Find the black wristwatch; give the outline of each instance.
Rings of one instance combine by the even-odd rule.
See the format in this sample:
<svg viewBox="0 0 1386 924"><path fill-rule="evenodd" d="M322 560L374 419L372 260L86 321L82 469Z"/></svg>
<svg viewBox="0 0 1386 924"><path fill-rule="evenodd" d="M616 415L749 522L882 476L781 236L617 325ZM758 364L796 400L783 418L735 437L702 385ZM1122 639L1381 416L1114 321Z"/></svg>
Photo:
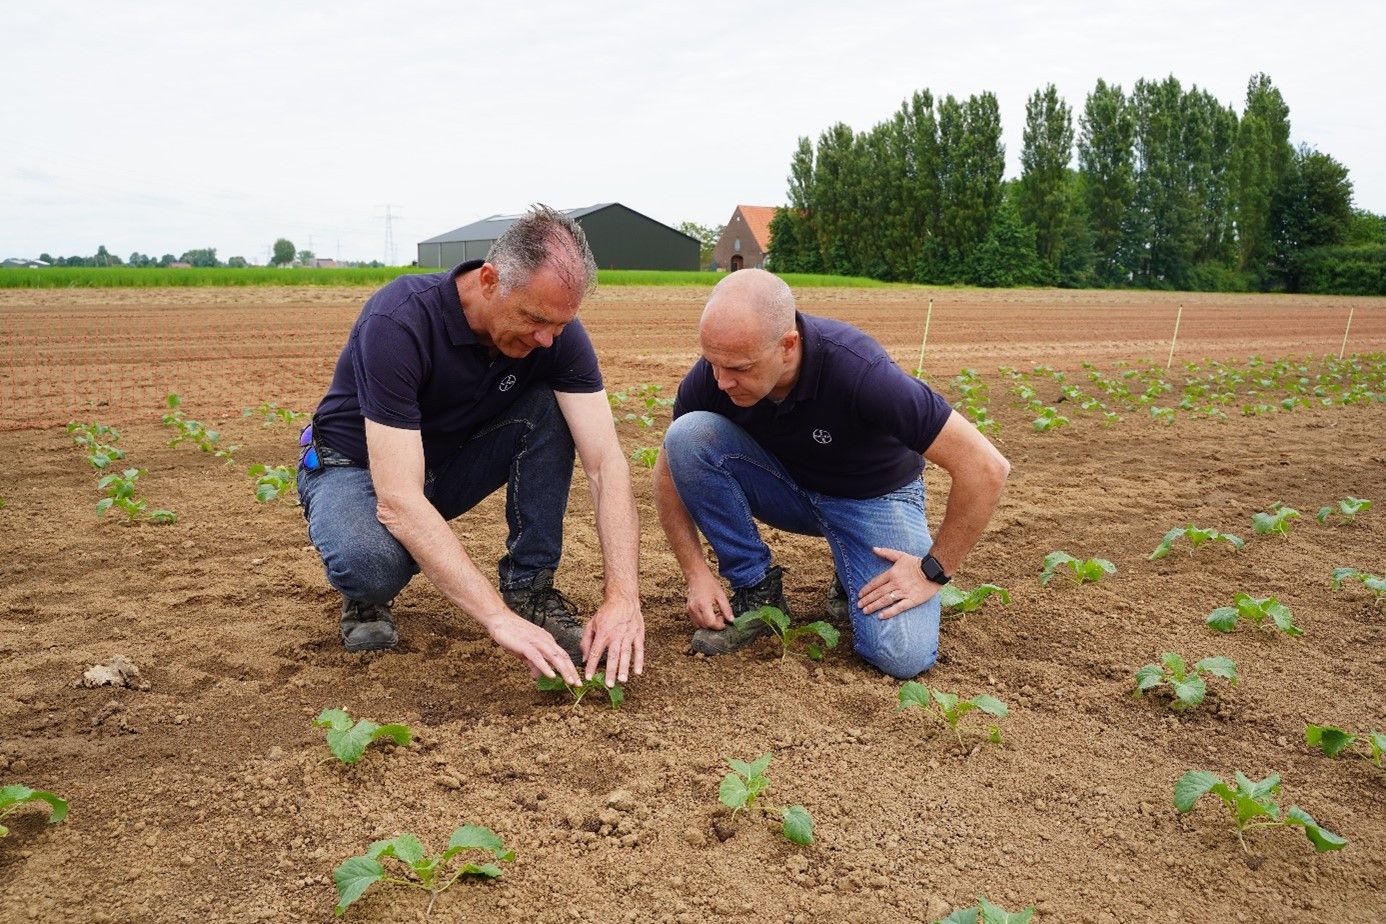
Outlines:
<svg viewBox="0 0 1386 924"><path fill-rule="evenodd" d="M928 580L939 585L945 585L950 582L951 578L945 571L941 564L936 560L932 554L927 554L921 560L920 569Z"/></svg>

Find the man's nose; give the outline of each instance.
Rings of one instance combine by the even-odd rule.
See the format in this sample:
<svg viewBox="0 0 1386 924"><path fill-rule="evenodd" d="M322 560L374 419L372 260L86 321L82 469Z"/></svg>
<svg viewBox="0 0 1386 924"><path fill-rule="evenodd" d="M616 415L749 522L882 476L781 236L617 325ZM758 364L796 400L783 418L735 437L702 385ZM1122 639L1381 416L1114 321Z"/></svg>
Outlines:
<svg viewBox="0 0 1386 924"><path fill-rule="evenodd" d="M546 348L551 346L553 342L553 334L547 330L540 328L535 334L534 338L539 345Z"/></svg>

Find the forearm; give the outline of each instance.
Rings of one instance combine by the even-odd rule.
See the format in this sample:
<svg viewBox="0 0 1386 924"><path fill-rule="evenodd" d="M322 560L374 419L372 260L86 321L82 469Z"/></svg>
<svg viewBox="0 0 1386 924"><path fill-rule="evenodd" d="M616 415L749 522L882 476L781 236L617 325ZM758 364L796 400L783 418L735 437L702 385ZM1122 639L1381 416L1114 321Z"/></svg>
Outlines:
<svg viewBox="0 0 1386 924"><path fill-rule="evenodd" d="M663 531L687 582L700 573L709 571L695 523L682 502L662 453L656 462L653 475L655 504Z"/></svg>
<svg viewBox="0 0 1386 924"><path fill-rule="evenodd" d="M955 477L951 489L943 520L937 533L931 553L949 575L955 574L980 537L996 508L1006 480L1005 467L970 472L964 477Z"/></svg>
<svg viewBox="0 0 1386 924"><path fill-rule="evenodd" d="M489 630L509 612L498 592L476 567L444 519L427 499L420 493L416 496L398 497L378 503L377 517L390 533L409 552L425 575L444 596Z"/></svg>
<svg viewBox="0 0 1386 924"><path fill-rule="evenodd" d="M610 455L602 468L587 475L596 517L596 524L604 565L606 599L638 600L639 592L638 564L639 544L639 519L633 496L628 465L620 455Z"/></svg>

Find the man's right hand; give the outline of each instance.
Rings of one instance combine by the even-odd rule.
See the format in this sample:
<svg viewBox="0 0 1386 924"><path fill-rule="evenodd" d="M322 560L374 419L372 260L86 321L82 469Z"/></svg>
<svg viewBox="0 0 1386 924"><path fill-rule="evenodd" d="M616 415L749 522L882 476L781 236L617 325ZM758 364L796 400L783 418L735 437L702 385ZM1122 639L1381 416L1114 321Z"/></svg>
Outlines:
<svg viewBox="0 0 1386 924"><path fill-rule="evenodd" d="M730 603L719 580L705 567L701 572L690 578L688 582L687 599L687 612L691 621L699 628L715 630L719 630L731 624L733 615Z"/></svg>
<svg viewBox="0 0 1386 924"><path fill-rule="evenodd" d="M568 654L547 631L525 620L512 612L507 611L482 621L494 641L504 649L527 663L532 677L560 675L569 684L574 686L581 685L582 681Z"/></svg>

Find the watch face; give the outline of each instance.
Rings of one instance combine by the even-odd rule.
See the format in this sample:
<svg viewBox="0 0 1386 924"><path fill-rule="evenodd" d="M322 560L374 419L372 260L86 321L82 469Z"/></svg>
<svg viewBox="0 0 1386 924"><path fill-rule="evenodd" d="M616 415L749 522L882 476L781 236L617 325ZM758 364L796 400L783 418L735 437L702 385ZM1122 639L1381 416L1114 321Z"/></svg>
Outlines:
<svg viewBox="0 0 1386 924"><path fill-rule="evenodd" d="M944 576L944 572L940 564L931 555L927 555L922 561L922 569L926 577L930 580L935 582Z"/></svg>

